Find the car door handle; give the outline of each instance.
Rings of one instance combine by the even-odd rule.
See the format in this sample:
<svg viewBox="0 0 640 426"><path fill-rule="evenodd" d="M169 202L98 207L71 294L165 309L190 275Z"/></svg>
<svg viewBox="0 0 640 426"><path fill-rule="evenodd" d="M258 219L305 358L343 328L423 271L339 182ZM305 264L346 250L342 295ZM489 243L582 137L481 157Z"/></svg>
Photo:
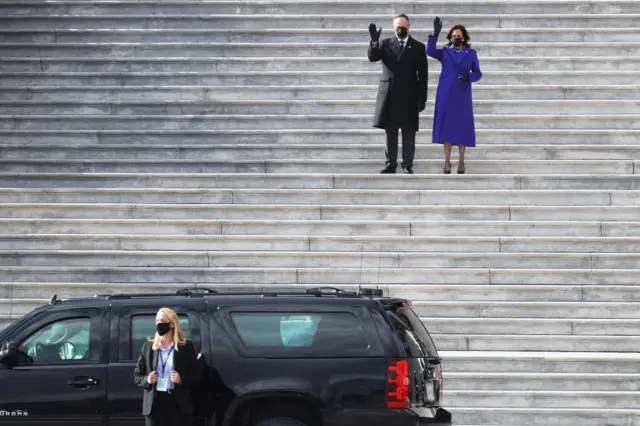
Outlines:
<svg viewBox="0 0 640 426"><path fill-rule="evenodd" d="M69 380L68 383L70 386L86 388L90 386L94 386L99 385L99 380L94 379L87 377L77 377L73 380Z"/></svg>

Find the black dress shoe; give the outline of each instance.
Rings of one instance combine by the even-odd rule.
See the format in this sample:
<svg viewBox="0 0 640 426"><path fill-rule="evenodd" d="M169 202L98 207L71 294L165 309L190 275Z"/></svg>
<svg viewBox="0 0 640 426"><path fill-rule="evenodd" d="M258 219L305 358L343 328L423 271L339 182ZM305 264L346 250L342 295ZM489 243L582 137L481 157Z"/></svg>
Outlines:
<svg viewBox="0 0 640 426"><path fill-rule="evenodd" d="M379 172L382 174L395 174L397 166L387 165L387 166Z"/></svg>
<svg viewBox="0 0 640 426"><path fill-rule="evenodd" d="M414 174L413 168L409 166L405 166L404 168L403 166L404 173L407 174Z"/></svg>

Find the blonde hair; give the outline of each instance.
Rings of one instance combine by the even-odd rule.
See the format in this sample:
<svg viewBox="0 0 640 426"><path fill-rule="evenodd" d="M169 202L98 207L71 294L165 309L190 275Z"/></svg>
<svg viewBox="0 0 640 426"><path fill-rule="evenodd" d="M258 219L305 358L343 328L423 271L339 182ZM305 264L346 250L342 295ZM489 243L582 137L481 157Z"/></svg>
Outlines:
<svg viewBox="0 0 640 426"><path fill-rule="evenodd" d="M159 309L158 313L162 313L168 320L171 325L173 325L173 336L174 350L179 352L179 346L185 344L187 340L181 328L178 316L175 311L166 307L162 307L164 308ZM161 337L156 331L154 338L149 340L153 342L152 349L156 351L160 349L161 343Z"/></svg>

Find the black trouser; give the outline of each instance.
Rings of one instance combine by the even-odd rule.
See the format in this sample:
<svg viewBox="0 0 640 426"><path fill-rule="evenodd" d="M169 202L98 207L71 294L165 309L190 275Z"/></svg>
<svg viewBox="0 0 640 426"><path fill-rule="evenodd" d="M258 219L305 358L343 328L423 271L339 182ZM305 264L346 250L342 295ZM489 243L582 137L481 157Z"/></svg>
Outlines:
<svg viewBox="0 0 640 426"><path fill-rule="evenodd" d="M145 417L146 426L192 426L192 417L184 412L175 401L174 396L165 392L156 392L153 403L151 414Z"/></svg>
<svg viewBox="0 0 640 426"><path fill-rule="evenodd" d="M416 131L412 129L402 129L402 167L413 167L414 156L415 152L415 141ZM397 166L398 144L399 128L395 127L386 129L386 149L385 153L388 165L393 166Z"/></svg>

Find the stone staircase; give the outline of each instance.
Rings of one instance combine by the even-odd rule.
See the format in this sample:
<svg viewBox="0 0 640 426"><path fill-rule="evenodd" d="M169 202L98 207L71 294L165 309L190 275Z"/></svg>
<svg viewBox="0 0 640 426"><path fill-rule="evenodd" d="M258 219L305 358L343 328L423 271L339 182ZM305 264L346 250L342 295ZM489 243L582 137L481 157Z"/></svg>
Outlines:
<svg viewBox="0 0 640 426"><path fill-rule="evenodd" d="M640 177L640 0L438 1L401 3L370 1L145 0L85 1L6 0L0 4L0 234L0 322L3 326L56 294L63 297L190 286L296 288L325 285L354 289L361 283L412 299L445 359L445 404L454 414L455 425L640 426ZM371 127L379 65L366 61L367 25L374 20L388 36L395 12L410 14L414 36L424 41L436 14L449 26L463 22L470 31L485 76L473 89L479 147L468 152L467 175L442 175L442 147L430 145L430 126L439 65L430 59L429 101L418 137L416 175L381 176L384 135Z"/></svg>

